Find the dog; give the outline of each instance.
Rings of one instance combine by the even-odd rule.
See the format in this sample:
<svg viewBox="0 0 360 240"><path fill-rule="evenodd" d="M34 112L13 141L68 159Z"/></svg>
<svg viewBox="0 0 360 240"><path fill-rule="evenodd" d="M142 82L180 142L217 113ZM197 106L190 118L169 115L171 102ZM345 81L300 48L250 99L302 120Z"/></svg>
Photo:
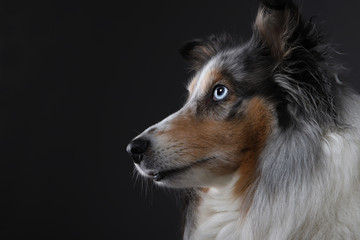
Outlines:
<svg viewBox="0 0 360 240"><path fill-rule="evenodd" d="M339 68L332 56L334 51L312 21L303 19L296 4L291 1L268 1L261 1L253 28L253 36L246 42L240 43L227 34L189 41L181 50L182 56L189 61L194 74L188 86L189 98L180 110L147 129L128 144L127 149L133 160L136 168L141 175L152 180L158 185L166 187L185 189L190 197L185 212L184 239L196 240L209 239L227 240L238 239L270 239L274 240L303 239L360 239L360 186L359 182L360 140L360 96L342 82L338 76Z"/></svg>

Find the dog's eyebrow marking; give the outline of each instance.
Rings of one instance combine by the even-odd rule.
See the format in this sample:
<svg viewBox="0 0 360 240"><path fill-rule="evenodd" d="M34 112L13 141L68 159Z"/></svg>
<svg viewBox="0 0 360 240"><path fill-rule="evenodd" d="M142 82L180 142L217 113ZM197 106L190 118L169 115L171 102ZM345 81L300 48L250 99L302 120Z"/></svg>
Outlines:
<svg viewBox="0 0 360 240"><path fill-rule="evenodd" d="M197 81L197 77L194 77L189 83L187 87L188 90L190 94L191 95L194 91L195 86Z"/></svg>
<svg viewBox="0 0 360 240"><path fill-rule="evenodd" d="M194 95L198 96L202 94L208 85L209 79L211 77L211 73L213 70L214 66L216 62L215 59L212 59L205 65L199 74L199 76L197 79L197 80L194 91Z"/></svg>
<svg viewBox="0 0 360 240"><path fill-rule="evenodd" d="M191 96L191 100L197 99L198 98L208 91L215 81L217 81L222 78L222 75L219 69L218 62L217 58L214 58L208 62L203 68L193 79L188 86L188 90L189 90Z"/></svg>

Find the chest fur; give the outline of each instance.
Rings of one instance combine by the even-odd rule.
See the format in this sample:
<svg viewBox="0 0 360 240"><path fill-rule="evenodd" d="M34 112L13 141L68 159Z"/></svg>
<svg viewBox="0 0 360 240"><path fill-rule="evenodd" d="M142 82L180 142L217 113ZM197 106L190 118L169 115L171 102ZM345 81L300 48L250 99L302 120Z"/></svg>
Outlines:
<svg viewBox="0 0 360 240"><path fill-rule="evenodd" d="M233 197L232 191L232 184L228 184L230 185L220 190L211 187L207 192L201 192L199 197L200 197L198 205L196 209L196 216L194 220L195 226L192 232L190 239L202 240L203 239L232 239L236 238L236 230L239 226L238 220L241 219L240 212L240 208L241 204L240 200Z"/></svg>

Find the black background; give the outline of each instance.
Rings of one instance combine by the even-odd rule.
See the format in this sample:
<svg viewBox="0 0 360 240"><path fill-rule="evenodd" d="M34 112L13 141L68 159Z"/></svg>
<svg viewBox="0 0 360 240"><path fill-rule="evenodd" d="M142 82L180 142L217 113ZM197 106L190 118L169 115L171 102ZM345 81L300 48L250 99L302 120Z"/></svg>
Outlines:
<svg viewBox="0 0 360 240"><path fill-rule="evenodd" d="M257 8L257 1L203 1L135 1L131 3L98 1L50 1L0 1L0 148L1 154L0 165L0 239L27 239L31 237L42 239L178 239L181 235L180 228L180 206L174 192L145 185L141 188L141 181L136 182L132 163L125 151L127 143L140 132L178 109L185 100L185 85L189 76L187 65L176 51L184 41L224 31L239 35L246 39L250 37L252 24ZM300 4L306 17L317 16L316 20L342 54L337 57L350 70L341 77L360 90L358 59L360 55L359 2L354 0L332 1L325 0L317 1L304 0Z"/></svg>

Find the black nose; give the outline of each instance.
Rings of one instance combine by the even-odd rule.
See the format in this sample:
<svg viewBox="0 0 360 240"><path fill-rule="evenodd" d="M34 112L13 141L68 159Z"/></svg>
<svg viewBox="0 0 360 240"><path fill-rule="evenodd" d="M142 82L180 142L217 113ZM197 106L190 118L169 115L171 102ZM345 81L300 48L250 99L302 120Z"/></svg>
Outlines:
<svg viewBox="0 0 360 240"><path fill-rule="evenodd" d="M128 145L126 150L130 155L135 163L140 163L143 157L143 155L147 149L149 145L149 141L145 139L141 138L137 138L137 139L132 140Z"/></svg>

